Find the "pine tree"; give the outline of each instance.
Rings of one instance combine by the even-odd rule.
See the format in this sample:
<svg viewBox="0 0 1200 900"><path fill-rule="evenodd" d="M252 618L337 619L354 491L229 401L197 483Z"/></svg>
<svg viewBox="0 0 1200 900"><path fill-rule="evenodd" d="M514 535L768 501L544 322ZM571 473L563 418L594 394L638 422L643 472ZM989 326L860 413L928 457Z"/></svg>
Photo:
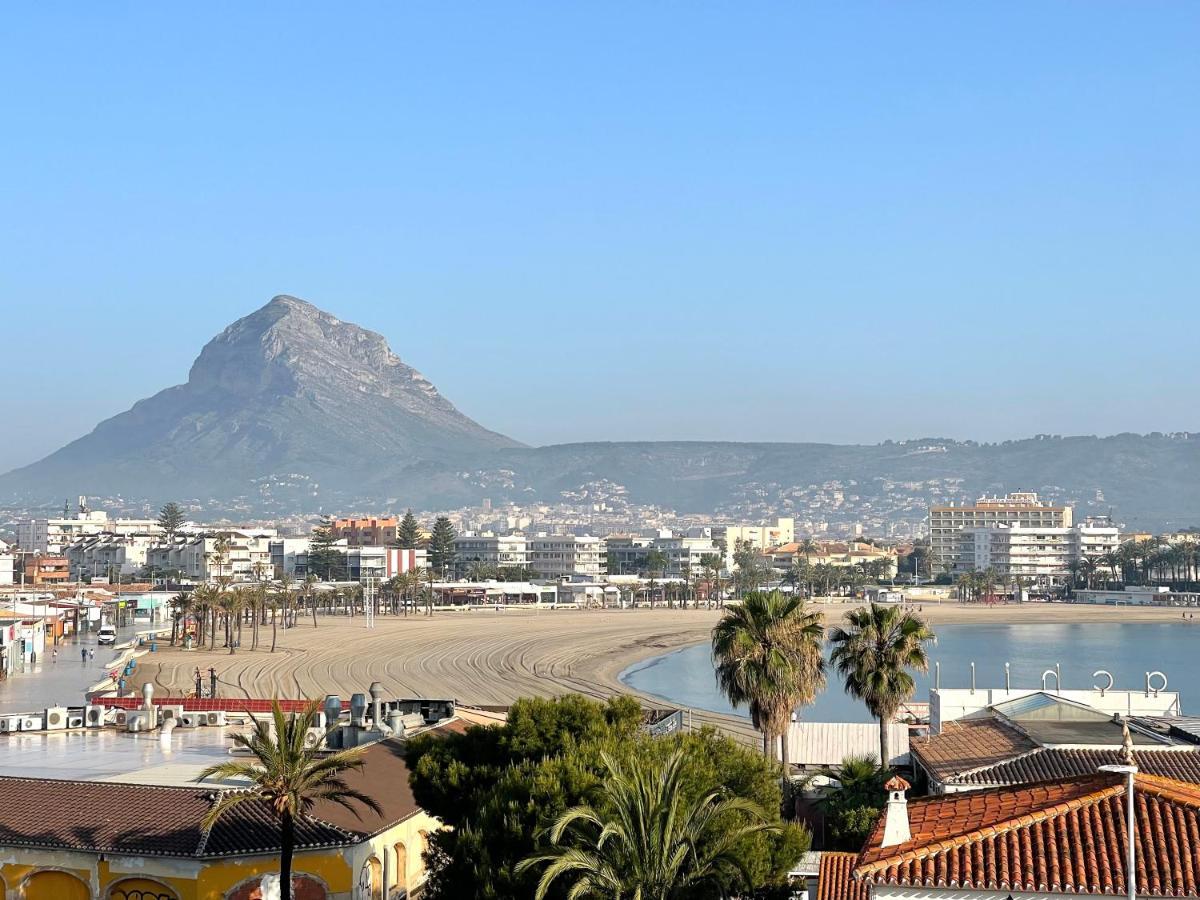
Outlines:
<svg viewBox="0 0 1200 900"><path fill-rule="evenodd" d="M339 570L344 570L344 554L336 547L332 521L329 516L324 516L311 537L308 555L308 568L309 572L324 580L332 580Z"/></svg>
<svg viewBox="0 0 1200 900"><path fill-rule="evenodd" d="M178 504L173 501L167 503L161 508L157 521L158 526L162 529L168 543L172 543L177 532L185 521L185 516Z"/></svg>
<svg viewBox="0 0 1200 900"><path fill-rule="evenodd" d="M419 543L420 531L420 526L410 508L405 514L398 528L397 539L399 547L403 549L415 549Z"/></svg>
<svg viewBox="0 0 1200 900"><path fill-rule="evenodd" d="M450 520L445 515L437 518L433 527L429 548L429 558L431 567L440 574L453 565L455 555L454 542L456 535Z"/></svg>

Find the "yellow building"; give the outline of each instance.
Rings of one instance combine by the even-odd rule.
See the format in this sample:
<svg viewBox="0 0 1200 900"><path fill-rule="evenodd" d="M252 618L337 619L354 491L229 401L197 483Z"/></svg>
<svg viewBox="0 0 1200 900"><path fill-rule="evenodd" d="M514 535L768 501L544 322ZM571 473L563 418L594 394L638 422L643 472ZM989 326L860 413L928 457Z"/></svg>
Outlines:
<svg viewBox="0 0 1200 900"><path fill-rule="evenodd" d="M278 829L267 807L249 803L238 805L208 831L201 826L205 814L229 787L177 786L126 782L0 776L0 889L7 900L251 900L275 895L279 868ZM330 801L318 801L309 817L297 824L293 887L295 900L381 900L414 896L425 879L423 856L428 836L440 823L418 807L410 791L402 741L387 738L365 751L363 768L347 774L347 783L377 800L383 813L361 808L358 815ZM88 768L86 755L70 768L77 773Z"/></svg>

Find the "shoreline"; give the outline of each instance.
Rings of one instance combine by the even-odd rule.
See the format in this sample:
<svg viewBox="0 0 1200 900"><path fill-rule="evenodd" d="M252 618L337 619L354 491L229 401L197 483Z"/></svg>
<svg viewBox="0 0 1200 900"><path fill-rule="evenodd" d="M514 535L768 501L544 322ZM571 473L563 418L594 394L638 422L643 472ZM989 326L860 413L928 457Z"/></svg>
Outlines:
<svg viewBox="0 0 1200 900"><path fill-rule="evenodd" d="M176 696L192 693L194 668L216 667L221 695L244 697L307 697L318 700L331 692L345 698L379 680L388 697L449 698L467 706L506 705L521 696L577 692L600 700L619 693L635 695L654 705L677 705L664 698L636 690L620 681L621 674L634 666L707 641L720 610L658 610L527 610L439 612L433 616L379 617L373 630L367 630L364 617L320 616L317 628L303 618L293 629L279 629L277 652L270 654L271 628L260 628L260 650L250 651L251 630L243 627L243 649L232 655L220 648L188 651L164 646L140 658L132 690L150 679L160 694ZM1080 624L1179 621L1183 610L1062 604L964 605L952 602L918 604L935 631L939 624ZM689 716L695 725L710 724L743 739L757 740L747 719L690 707ZM816 603L831 626L855 603Z"/></svg>

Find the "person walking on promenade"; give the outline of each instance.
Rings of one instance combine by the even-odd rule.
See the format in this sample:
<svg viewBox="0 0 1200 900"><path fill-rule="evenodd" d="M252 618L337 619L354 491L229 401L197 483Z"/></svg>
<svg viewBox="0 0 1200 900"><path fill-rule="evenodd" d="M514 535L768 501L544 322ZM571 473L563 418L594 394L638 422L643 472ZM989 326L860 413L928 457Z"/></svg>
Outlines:
<svg viewBox="0 0 1200 900"><path fill-rule="evenodd" d="M81 662L86 665L87 659L87 648L81 646Z"/></svg>

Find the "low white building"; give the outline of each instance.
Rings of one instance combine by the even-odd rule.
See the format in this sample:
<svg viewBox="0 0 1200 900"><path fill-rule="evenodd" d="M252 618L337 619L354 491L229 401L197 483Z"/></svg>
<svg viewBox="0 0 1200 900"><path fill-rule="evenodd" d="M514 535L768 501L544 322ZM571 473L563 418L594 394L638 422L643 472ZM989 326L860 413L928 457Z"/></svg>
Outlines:
<svg viewBox="0 0 1200 900"><path fill-rule="evenodd" d="M546 578L583 577L595 579L606 573L606 545L602 538L591 536L538 534L534 537L527 538L528 565L539 577Z"/></svg>

